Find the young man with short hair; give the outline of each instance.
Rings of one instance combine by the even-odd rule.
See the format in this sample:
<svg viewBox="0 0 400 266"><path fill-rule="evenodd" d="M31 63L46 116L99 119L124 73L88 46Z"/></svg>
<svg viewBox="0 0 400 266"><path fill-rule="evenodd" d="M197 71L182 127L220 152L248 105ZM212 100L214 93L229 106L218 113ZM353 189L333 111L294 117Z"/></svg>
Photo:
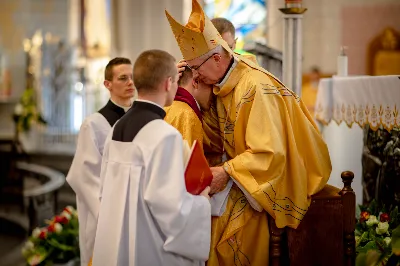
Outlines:
<svg viewBox="0 0 400 266"><path fill-rule="evenodd" d="M172 105L177 89L178 73L174 57L166 52L158 50L149 50L140 54L134 66L134 81L139 97L124 117L118 121L110 133L106 142L101 173L102 180L101 201L93 259L93 266L112 265L132 266L137 265L203 265L209 254L211 229L211 210L207 188L198 196L187 193L184 177L183 142L181 134L174 128L163 120L165 116L164 106Z"/></svg>
<svg viewBox="0 0 400 266"><path fill-rule="evenodd" d="M76 194L79 224L79 236L81 260L81 265L87 265L92 255L97 222L97 217L99 205L100 177L101 162L102 158L104 145L107 135L117 120L121 118L130 107L132 99L135 91L133 81L132 65L130 59L118 57L111 60L107 65L105 69L105 77L104 84L110 93L110 99L106 105L97 112L88 116L82 124L79 132L76 151L73 161L66 179L69 184Z"/></svg>
<svg viewBox="0 0 400 266"><path fill-rule="evenodd" d="M179 86L174 100L171 106L165 108L166 112L165 121L174 126L179 131L191 147L196 139L202 146L203 140L202 115L202 111L206 111L210 108L212 93L212 86L201 83L198 79L194 77L191 68L186 67L181 76L178 82Z"/></svg>

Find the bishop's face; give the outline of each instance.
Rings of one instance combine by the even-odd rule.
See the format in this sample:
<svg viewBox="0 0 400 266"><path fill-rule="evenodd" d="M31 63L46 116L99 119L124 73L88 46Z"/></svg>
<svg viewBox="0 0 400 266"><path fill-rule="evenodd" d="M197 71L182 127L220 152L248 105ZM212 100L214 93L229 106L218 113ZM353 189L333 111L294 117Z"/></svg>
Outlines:
<svg viewBox="0 0 400 266"><path fill-rule="evenodd" d="M221 55L217 53L216 53L214 54L213 54L207 58L203 59L202 58L198 58L188 61L187 62L190 67L193 71L195 75L199 76L199 79L206 84L212 85L218 83L219 80L222 75L220 65Z"/></svg>
<svg viewBox="0 0 400 266"><path fill-rule="evenodd" d="M133 66L130 64L124 64L118 65L113 67L113 77L111 81L106 81L105 84L109 90L112 96L116 97L123 100L132 98L134 96L135 90L133 83Z"/></svg>

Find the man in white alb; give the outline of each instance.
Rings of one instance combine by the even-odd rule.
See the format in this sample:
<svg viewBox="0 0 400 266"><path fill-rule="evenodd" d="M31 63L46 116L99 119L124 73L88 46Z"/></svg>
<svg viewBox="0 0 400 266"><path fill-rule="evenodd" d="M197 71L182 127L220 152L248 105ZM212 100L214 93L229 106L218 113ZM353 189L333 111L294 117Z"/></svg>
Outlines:
<svg viewBox="0 0 400 266"><path fill-rule="evenodd" d="M207 187L201 194L196 196L188 193L185 186L184 173L183 142L181 134L164 120L165 114L163 107L172 105L177 89L178 74L174 57L166 52L158 50L149 50L140 54L134 66L134 81L138 94L138 98L126 115L118 121L108 136L105 146L101 174L102 189L100 195L101 200L92 266L143 266L172 265L176 266L203 265L208 258L210 245L211 225L211 210Z"/></svg>
<svg viewBox="0 0 400 266"><path fill-rule="evenodd" d="M97 217L99 205L100 179L101 162L105 140L111 128L125 113L130 108L132 99L135 91L133 83L133 67L130 60L126 58L113 58L107 65L105 69L105 79L104 84L110 93L110 99L106 105L97 112L88 116L84 121L81 126L78 138L76 152L73 161L66 179L76 194L79 222L79 236L81 260L81 265L87 266L92 255L97 222Z"/></svg>

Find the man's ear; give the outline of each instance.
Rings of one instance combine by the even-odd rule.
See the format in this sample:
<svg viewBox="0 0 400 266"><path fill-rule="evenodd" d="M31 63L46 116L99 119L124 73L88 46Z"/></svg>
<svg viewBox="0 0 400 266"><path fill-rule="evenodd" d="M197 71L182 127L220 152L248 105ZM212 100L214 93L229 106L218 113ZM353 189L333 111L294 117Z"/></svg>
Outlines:
<svg viewBox="0 0 400 266"><path fill-rule="evenodd" d="M165 89L168 93L171 89L172 85L173 81L172 83L172 77L168 77L165 81L164 84Z"/></svg>
<svg viewBox="0 0 400 266"><path fill-rule="evenodd" d="M107 80L103 80L105 81L103 83L106 88L110 91L111 86L111 82Z"/></svg>
<svg viewBox="0 0 400 266"><path fill-rule="evenodd" d="M191 82L192 82L192 87L195 89L199 88L198 87L198 79L193 78Z"/></svg>

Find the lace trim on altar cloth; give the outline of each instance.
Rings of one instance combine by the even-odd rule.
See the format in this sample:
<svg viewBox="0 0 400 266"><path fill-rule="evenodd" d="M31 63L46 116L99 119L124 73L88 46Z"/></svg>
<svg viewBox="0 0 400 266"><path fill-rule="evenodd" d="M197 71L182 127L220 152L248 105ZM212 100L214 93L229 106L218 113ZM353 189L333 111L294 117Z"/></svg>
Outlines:
<svg viewBox="0 0 400 266"><path fill-rule="evenodd" d="M384 106L382 105L358 105L360 106L352 105L338 104L332 108L324 108L320 105L317 106L315 116L316 120L324 124L329 124L332 119L338 124L345 122L350 128L355 123L362 127L368 124L372 130L376 131L381 125L390 132L393 128L400 127L400 118L399 111L396 105L391 106L389 105Z"/></svg>

